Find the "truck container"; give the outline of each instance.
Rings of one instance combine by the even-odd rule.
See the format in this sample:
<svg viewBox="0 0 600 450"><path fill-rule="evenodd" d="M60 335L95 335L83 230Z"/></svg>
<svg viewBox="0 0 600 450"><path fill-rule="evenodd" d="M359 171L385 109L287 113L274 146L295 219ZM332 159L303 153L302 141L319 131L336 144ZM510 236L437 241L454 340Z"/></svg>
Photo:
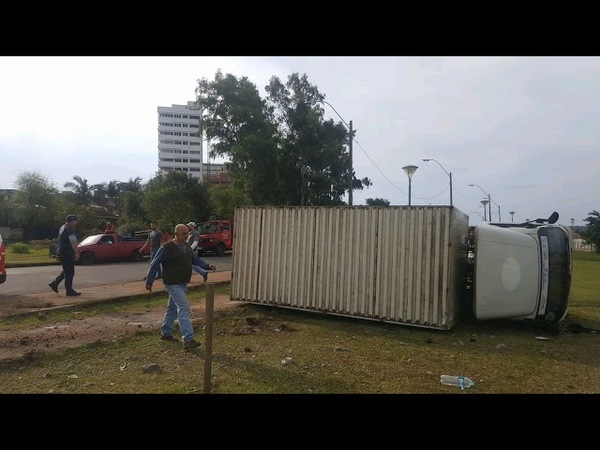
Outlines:
<svg viewBox="0 0 600 450"><path fill-rule="evenodd" d="M568 229L543 218L524 224L493 224L485 222L474 227L470 226L468 216L453 206L427 206L262 207L254 206L237 207L235 211L234 245L230 296L232 300L435 329L448 330L464 318L479 320L498 318L530 319L557 322L566 315L572 267L571 248L572 237Z"/></svg>

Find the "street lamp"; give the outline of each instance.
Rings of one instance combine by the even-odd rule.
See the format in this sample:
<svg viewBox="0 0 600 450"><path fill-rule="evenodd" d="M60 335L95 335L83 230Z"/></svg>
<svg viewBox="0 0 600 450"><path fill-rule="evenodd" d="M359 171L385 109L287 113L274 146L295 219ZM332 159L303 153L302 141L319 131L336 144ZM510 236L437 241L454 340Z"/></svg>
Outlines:
<svg viewBox="0 0 600 450"><path fill-rule="evenodd" d="M483 205L484 215L484 221L487 221L486 212L486 205L490 204L488 199L484 199L479 202ZM491 209L490 211L490 218L491 216Z"/></svg>
<svg viewBox="0 0 600 450"><path fill-rule="evenodd" d="M408 165L403 167L403 169L406 173L408 177L409 181L408 202L409 207L411 204L411 181L413 173L417 170L418 166L412 165Z"/></svg>
<svg viewBox="0 0 600 450"><path fill-rule="evenodd" d="M445 168L443 167L441 163L435 159L429 158L424 158L423 161L432 161L436 162L449 177L450 198L450 206L453 206L453 197L452 178L452 173L447 172Z"/></svg>
<svg viewBox="0 0 600 450"><path fill-rule="evenodd" d="M489 206L489 215L490 221L492 220L491 205L491 196L481 188L482 187L476 184L469 184L470 187L476 186L477 187L488 197L487 200L486 204L490 205Z"/></svg>
<svg viewBox="0 0 600 450"><path fill-rule="evenodd" d="M511 216L511 222L514 222L514 216L515 212L514 211L510 211L509 213Z"/></svg>

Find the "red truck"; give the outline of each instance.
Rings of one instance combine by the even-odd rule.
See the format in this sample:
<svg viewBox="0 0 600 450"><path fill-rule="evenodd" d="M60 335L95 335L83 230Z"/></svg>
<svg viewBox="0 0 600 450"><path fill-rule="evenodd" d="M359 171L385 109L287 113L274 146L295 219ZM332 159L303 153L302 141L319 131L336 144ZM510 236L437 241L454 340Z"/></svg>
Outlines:
<svg viewBox="0 0 600 450"><path fill-rule="evenodd" d="M127 237L121 236L115 233L103 233L89 236L82 240L78 245L80 253L79 264L90 265L99 262L122 260L142 261L145 256L150 254L148 248L143 253L139 253L139 249L145 244L146 239L133 237ZM58 258L57 251L57 244L51 250L51 256Z"/></svg>
<svg viewBox="0 0 600 450"><path fill-rule="evenodd" d="M217 256L223 256L226 251L231 251L233 247L233 221L223 219L221 220L212 220L199 223L198 231L199 235L198 254L200 255L206 252L214 253Z"/></svg>

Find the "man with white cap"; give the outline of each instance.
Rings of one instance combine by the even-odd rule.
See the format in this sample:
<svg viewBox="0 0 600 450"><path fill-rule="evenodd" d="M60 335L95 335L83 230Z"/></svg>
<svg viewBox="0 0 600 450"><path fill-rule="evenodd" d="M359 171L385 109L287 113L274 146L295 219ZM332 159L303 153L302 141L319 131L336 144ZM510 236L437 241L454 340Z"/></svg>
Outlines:
<svg viewBox="0 0 600 450"><path fill-rule="evenodd" d="M188 231L188 235L187 242L192 249L195 254L199 243L199 234L196 228L196 223L192 221L187 223ZM203 278L205 283L207 280L208 272L204 269L198 266L192 266L193 270L200 274Z"/></svg>

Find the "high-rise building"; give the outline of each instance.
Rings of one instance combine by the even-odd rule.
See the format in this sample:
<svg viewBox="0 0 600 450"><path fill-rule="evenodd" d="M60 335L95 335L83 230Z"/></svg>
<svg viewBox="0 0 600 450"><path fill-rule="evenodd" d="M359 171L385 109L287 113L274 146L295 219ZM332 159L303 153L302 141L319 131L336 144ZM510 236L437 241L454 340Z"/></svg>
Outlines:
<svg viewBox="0 0 600 450"><path fill-rule="evenodd" d="M203 180L203 151L202 136L200 132L200 126L201 112L195 101L188 101L186 105L178 105L174 104L170 107L158 106L158 169L163 172L172 171L181 171Z"/></svg>

